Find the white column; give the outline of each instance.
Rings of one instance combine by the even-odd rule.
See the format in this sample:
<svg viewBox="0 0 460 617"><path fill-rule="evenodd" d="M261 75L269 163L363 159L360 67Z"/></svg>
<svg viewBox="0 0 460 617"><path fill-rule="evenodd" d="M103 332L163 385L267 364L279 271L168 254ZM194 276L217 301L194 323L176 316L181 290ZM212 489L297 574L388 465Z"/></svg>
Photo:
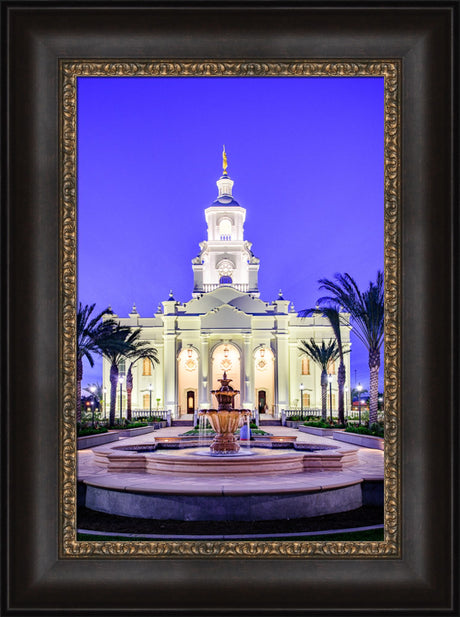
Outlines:
<svg viewBox="0 0 460 617"><path fill-rule="evenodd" d="M164 401L166 409L171 409L173 418L177 417L176 384L177 365L176 358L176 335L174 331L166 331L164 335Z"/></svg>
<svg viewBox="0 0 460 617"><path fill-rule="evenodd" d="M287 409L289 404L289 355L288 334L287 333L276 333L277 347L277 395L276 416L279 417L282 409Z"/></svg>
<svg viewBox="0 0 460 617"><path fill-rule="evenodd" d="M254 407L253 394L254 389L253 368L253 363L254 365L251 349L251 340L252 338L250 334L245 334L243 341L243 361L244 371L243 369L244 383L242 408L251 409Z"/></svg>
<svg viewBox="0 0 460 617"><path fill-rule="evenodd" d="M198 388L199 406L200 409L204 409L209 408L209 392L210 388L209 379L209 335L205 334L201 335L200 344L199 380Z"/></svg>

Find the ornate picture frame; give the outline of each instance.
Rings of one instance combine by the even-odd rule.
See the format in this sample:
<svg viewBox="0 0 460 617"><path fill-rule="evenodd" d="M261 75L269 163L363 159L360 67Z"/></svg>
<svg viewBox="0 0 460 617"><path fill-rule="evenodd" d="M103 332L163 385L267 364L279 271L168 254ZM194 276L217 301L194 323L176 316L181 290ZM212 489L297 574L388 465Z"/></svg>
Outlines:
<svg viewBox="0 0 460 617"><path fill-rule="evenodd" d="M283 614L324 610L333 612L430 609L452 615L456 608L453 535L444 533L453 526L455 441L453 373L450 365L459 337L452 324L455 295L452 276L458 271L453 258L457 240L454 205L458 177L452 166L457 67L451 54L456 39L452 33L458 2L437 6L386 8L378 3L350 7L259 5L178 6L77 7L61 2L33 9L18 2L1 3L9 34L4 54L8 95L3 127L7 138L4 155L7 184L5 216L8 243L3 253L8 294L3 325L8 344L5 350L8 422L7 445L9 480L3 488L7 503L4 539L8 593L4 600L5 614L59 610L61 614L99 611L201 614L203 610L229 614ZM117 75L127 71L224 71L236 66L240 72L289 71L345 72L387 71L385 243L387 326L385 343L387 419L385 541L381 543L183 543L77 542L75 538L75 431L72 418L75 395L75 139L75 75L96 68ZM435 334L431 325L438 314L446 315L445 328ZM441 428L433 413L434 405L443 405L446 423ZM215 50L223 32L226 45Z"/></svg>
<svg viewBox="0 0 460 617"><path fill-rule="evenodd" d="M177 556L190 557L213 555L217 558L243 555L252 558L295 557L340 555L354 557L395 557L400 554L399 499L399 407L398 402L400 363L398 344L399 318L399 286L400 136L400 63L396 61L376 60L367 62L352 60L336 62L330 61L275 60L238 62L230 60L189 62L177 60L160 59L136 62L105 59L101 61L60 61L61 189L61 224L63 279L61 291L63 333L62 340L61 374L64 400L61 462L60 504L67 504L62 510L63 526L61 556L95 556L108 557L126 554L164 558ZM76 300L77 192L77 78L82 77L100 77L104 76L133 77L242 77L246 76L273 77L384 77L384 171L385 281L385 356L386 430L384 504L385 539L381 542L323 541L196 541L83 541L76 539L76 515L77 481L75 474L77 453L75 424L76 360L75 348Z"/></svg>

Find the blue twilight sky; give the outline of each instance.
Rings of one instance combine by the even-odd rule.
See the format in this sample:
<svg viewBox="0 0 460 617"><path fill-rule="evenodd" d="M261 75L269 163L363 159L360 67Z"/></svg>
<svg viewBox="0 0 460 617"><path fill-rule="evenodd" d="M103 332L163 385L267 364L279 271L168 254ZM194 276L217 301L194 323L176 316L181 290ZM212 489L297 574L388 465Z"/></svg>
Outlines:
<svg viewBox="0 0 460 617"><path fill-rule="evenodd" d="M191 259L199 253L199 242L207 238L204 210L217 197L216 181L222 173L222 144L228 153L228 174L234 181L233 195L246 210L245 238L253 243L253 253L260 259L259 286L262 300L273 301L280 291L299 310L316 305L319 278L332 276L337 272L349 272L363 288L376 278L377 269L383 269L384 161L384 78L346 77L83 77L78 79L78 295L83 304L95 303L99 311L110 305L117 315L126 316L135 302L141 316L151 316L172 288L175 299L184 302L190 300L193 282ZM351 386L356 380L368 386L367 352L356 338L352 353ZM83 384L101 380L101 362L91 369L85 364Z"/></svg>

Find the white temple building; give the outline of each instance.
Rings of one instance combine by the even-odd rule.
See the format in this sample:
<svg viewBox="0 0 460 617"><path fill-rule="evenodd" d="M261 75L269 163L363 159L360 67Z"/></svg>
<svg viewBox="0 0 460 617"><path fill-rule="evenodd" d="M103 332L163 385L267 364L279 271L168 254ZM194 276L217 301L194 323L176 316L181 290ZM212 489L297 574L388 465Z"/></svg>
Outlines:
<svg viewBox="0 0 460 617"><path fill-rule="evenodd" d="M235 401L236 408L256 409L279 418L283 409L321 407L320 367L299 353L299 341L313 338L320 344L322 339L330 340L334 335L326 318L319 316L300 318L289 300L284 299L281 293L272 303L261 300L258 284L259 259L252 252L251 243L244 238L245 209L233 197L233 181L227 173L227 159L224 151L223 175L217 181L218 197L205 211L207 226L207 239L200 243L200 253L192 260L193 288L190 301L183 303L177 302L172 294L159 305L157 313L143 318L134 307L128 317L113 316L120 324L141 329L141 337L157 349L160 363L154 366L147 360L138 361L133 368L132 410L167 409L175 419L198 410L216 407L209 391L219 388L218 380L225 371L232 380L231 385L240 392ZM332 364L328 371L332 376L332 407L337 410L337 367ZM103 360L103 386L110 393L109 363ZM343 326L342 333L343 344L349 346L351 328ZM347 382L350 374L350 354L345 355ZM122 364L119 368L121 376L126 368Z"/></svg>

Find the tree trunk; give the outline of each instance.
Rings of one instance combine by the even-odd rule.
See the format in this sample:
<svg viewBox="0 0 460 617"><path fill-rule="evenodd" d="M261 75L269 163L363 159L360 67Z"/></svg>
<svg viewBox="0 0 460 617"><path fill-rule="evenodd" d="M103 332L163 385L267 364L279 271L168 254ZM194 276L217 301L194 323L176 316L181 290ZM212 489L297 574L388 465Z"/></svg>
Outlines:
<svg viewBox="0 0 460 617"><path fill-rule="evenodd" d="M117 394L118 374L118 367L116 364L112 364L110 370L110 377L111 389L110 404L109 425L112 426L115 424L116 396Z"/></svg>
<svg viewBox="0 0 460 617"><path fill-rule="evenodd" d="M369 353L370 384L369 389L369 425L371 425L377 421L378 401L378 382L379 378L380 356L380 350L374 350Z"/></svg>
<svg viewBox="0 0 460 617"><path fill-rule="evenodd" d="M130 365L127 375L126 379L127 401L127 417L128 421L131 421L132 414L131 403L132 397L133 381L132 370L131 372L131 367Z"/></svg>
<svg viewBox="0 0 460 617"><path fill-rule="evenodd" d="M324 369L321 374L321 386L322 408L322 419L325 423L327 419L327 383L328 385L327 377L327 373Z"/></svg>
<svg viewBox="0 0 460 617"><path fill-rule="evenodd" d="M79 423L81 422L81 387L83 372L83 363L81 358L77 358L77 382L76 405L76 422Z"/></svg>
<svg viewBox="0 0 460 617"><path fill-rule="evenodd" d="M346 379L346 371L345 366L342 359L338 369L338 417L339 423L344 424L345 420L344 411L344 386Z"/></svg>

